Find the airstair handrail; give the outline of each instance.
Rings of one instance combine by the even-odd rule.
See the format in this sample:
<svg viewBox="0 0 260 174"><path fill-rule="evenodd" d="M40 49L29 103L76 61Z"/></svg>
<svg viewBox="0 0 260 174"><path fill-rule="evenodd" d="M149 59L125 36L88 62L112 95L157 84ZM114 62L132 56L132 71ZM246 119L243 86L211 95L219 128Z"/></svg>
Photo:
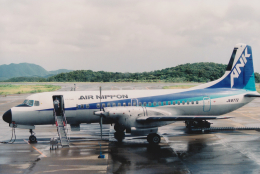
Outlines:
<svg viewBox="0 0 260 174"><path fill-rule="evenodd" d="M55 122L55 126L57 127L58 134L58 135L60 139L61 144L62 144L61 140L62 141L61 139L59 127L56 113L54 109ZM58 126L57 126L57 125L58 125Z"/></svg>
<svg viewBox="0 0 260 174"><path fill-rule="evenodd" d="M63 117L65 122L66 128L67 141L68 140L70 143L70 135L68 130L67 121L64 110L63 112Z"/></svg>

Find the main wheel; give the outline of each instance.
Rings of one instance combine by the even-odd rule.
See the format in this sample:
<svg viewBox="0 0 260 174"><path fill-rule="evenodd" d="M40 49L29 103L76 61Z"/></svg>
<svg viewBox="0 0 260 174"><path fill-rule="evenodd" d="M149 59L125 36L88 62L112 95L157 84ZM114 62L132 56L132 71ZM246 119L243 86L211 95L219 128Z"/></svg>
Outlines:
<svg viewBox="0 0 260 174"><path fill-rule="evenodd" d="M29 138L29 142L32 143L36 143L37 141L36 137L33 135L32 134Z"/></svg>
<svg viewBox="0 0 260 174"><path fill-rule="evenodd" d="M114 138L118 140L118 142L122 142L122 141L125 137L125 133L123 132L115 132L114 134Z"/></svg>
<svg viewBox="0 0 260 174"><path fill-rule="evenodd" d="M147 141L151 144L159 144L161 140L161 138L158 134L154 133L150 134L147 136Z"/></svg>
<svg viewBox="0 0 260 174"><path fill-rule="evenodd" d="M124 132L125 128L124 126L117 123L114 125L114 130L117 132Z"/></svg>

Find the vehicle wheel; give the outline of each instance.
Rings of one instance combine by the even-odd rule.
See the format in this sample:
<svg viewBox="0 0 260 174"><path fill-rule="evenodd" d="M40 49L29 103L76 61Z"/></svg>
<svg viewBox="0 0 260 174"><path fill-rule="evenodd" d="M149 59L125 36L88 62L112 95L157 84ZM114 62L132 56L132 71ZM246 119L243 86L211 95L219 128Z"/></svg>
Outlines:
<svg viewBox="0 0 260 174"><path fill-rule="evenodd" d="M33 135L32 134L29 138L29 142L32 143L36 143L37 141L36 137Z"/></svg>
<svg viewBox="0 0 260 174"><path fill-rule="evenodd" d="M147 137L147 139L151 140L147 142L151 143L149 144L159 144L161 140L161 138L158 134L154 133L153 134L149 134Z"/></svg>

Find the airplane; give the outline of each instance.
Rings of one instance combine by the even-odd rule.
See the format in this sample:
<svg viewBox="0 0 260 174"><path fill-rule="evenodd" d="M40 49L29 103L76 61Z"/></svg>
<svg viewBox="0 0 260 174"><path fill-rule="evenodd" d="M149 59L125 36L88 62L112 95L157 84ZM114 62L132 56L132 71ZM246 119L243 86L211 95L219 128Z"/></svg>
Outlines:
<svg viewBox="0 0 260 174"><path fill-rule="evenodd" d="M18 128L30 129L31 135L28 139L32 142L36 142L36 137L31 133L35 125L40 125L55 124L55 118L53 102L56 97L59 100L62 108L59 112L66 113L66 121L71 127L71 131L80 130L80 123L100 123L101 127L101 139L102 137L102 124L114 124L115 134L115 138L119 141L123 140L126 132L132 135L138 135L147 136L147 141L151 144L159 144L162 138L158 134L158 127L171 124L177 121L184 121L187 128L209 128L211 124L208 120L219 119L226 119L230 118L222 115L233 111L245 105L260 96L256 90L251 46L241 43L235 45L224 75L217 80L187 89L137 90L124 90L102 91L102 96L100 91L82 91L48 92L34 94L26 98L23 104L13 107L4 113L2 118L5 122L9 123L10 127L15 125Z"/></svg>

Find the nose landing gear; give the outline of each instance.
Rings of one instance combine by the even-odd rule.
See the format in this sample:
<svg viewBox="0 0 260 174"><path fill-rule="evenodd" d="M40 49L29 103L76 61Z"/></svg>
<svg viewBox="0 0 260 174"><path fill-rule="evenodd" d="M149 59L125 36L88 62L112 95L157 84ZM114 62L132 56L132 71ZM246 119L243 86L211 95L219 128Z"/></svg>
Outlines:
<svg viewBox="0 0 260 174"><path fill-rule="evenodd" d="M29 138L29 143L37 143L37 139L35 135L35 134L31 128L29 131L31 134Z"/></svg>

